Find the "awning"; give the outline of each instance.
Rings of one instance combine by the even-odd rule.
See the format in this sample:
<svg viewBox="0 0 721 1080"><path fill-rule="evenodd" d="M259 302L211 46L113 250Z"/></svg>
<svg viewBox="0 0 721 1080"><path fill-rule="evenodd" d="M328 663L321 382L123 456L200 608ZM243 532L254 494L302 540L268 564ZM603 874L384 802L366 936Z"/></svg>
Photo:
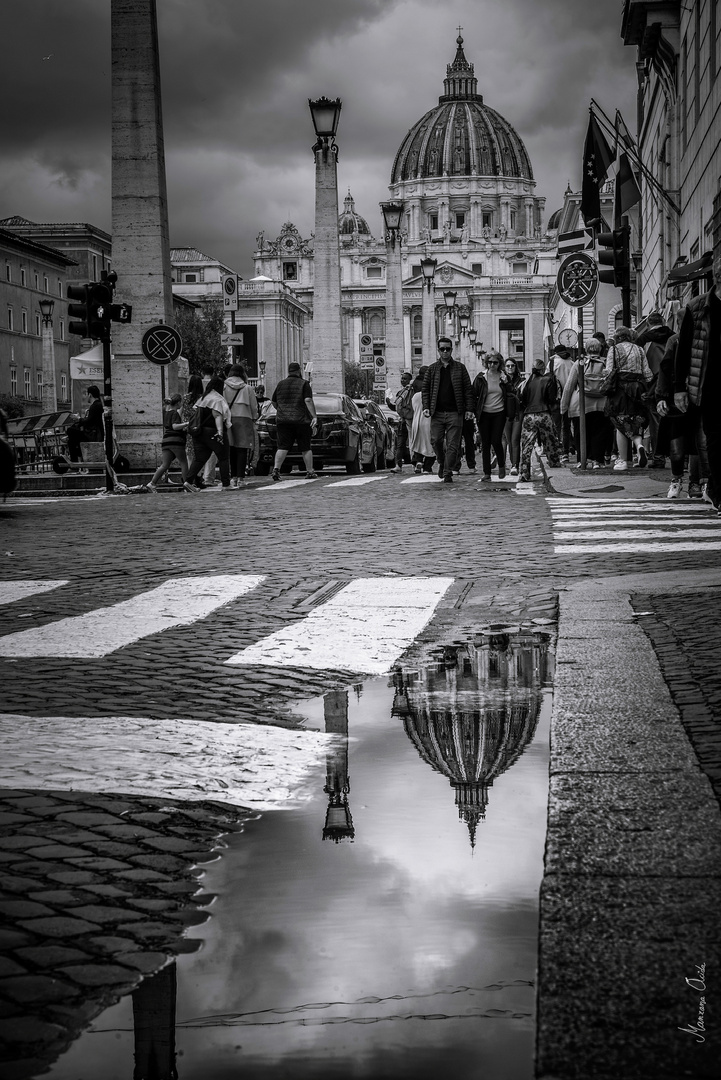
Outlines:
<svg viewBox="0 0 721 1080"><path fill-rule="evenodd" d="M103 346L99 344L80 354L70 357L70 379L77 379L92 380L103 379Z"/></svg>
<svg viewBox="0 0 721 1080"><path fill-rule="evenodd" d="M668 275L666 281L667 286L671 286L691 282L710 275L713 259L713 252L707 251L696 261L682 265L671 270Z"/></svg>

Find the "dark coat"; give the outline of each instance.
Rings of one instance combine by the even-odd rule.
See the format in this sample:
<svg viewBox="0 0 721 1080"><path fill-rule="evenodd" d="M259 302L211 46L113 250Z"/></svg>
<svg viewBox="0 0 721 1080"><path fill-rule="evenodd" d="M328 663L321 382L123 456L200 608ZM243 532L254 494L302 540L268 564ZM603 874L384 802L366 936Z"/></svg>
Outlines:
<svg viewBox="0 0 721 1080"><path fill-rule="evenodd" d="M449 362L450 366L451 381L458 412L462 414L474 410L474 398L469 374L465 365L451 358ZM422 400L423 408L429 410L432 416L436 410L436 404L440 381L440 373L444 363L440 359L430 366L426 374L422 389Z"/></svg>
<svg viewBox="0 0 721 1080"><path fill-rule="evenodd" d="M472 391L475 402L475 411L476 417L479 421L481 415L488 391L488 385L486 377L483 372L479 372L476 376L472 384ZM511 403L514 399L512 388L507 379L502 378L500 384L503 399L504 415L507 417L516 413L510 411Z"/></svg>
<svg viewBox="0 0 721 1080"><path fill-rule="evenodd" d="M674 380L674 393L688 392L689 400L694 404L699 405L701 401L702 389L709 357L711 321L710 303L713 295L713 290L691 300L685 310L680 329L676 357Z"/></svg>
<svg viewBox="0 0 721 1080"><path fill-rule="evenodd" d="M658 375L661 363L668 340L674 335L672 329L664 324L656 327L650 327L642 334L636 338L636 343L644 348L649 365L654 376Z"/></svg>

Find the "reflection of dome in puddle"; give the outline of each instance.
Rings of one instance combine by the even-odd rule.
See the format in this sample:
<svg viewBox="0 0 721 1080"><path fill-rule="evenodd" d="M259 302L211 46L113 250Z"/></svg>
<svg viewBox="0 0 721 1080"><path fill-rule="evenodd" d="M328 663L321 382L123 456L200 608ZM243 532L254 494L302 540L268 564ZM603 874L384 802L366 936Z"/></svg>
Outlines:
<svg viewBox="0 0 721 1080"><path fill-rule="evenodd" d="M434 770L448 777L454 790L460 818L466 822L473 847L478 820L485 816L489 788L494 779L515 763L532 740L537 724L541 700L540 688L546 680L547 643L533 636L519 633L490 639L490 643L443 650L443 658L432 664L414 669L402 669L393 676L396 690L392 715L403 716L405 730L421 756Z"/></svg>

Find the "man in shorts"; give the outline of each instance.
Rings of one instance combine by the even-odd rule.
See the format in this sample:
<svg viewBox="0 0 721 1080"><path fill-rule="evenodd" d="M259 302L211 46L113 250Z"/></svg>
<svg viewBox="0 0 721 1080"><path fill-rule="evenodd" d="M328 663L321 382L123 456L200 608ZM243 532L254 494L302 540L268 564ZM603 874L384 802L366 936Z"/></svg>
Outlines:
<svg viewBox="0 0 721 1080"><path fill-rule="evenodd" d="M296 442L306 467L306 479L314 479L317 475L313 469L313 459L311 445L311 438L317 431L318 421L310 383L302 378L300 364L293 362L288 365L288 376L277 384L272 395L272 402L276 409L277 450L271 475L274 481L281 481L280 469L287 455Z"/></svg>

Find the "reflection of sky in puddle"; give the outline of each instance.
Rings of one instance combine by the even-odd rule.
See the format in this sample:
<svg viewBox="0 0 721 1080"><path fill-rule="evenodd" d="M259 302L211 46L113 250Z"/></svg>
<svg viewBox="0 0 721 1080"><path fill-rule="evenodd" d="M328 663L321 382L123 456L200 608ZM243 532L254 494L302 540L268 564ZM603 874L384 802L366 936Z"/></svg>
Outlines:
<svg viewBox="0 0 721 1080"><path fill-rule="evenodd" d="M524 1080L532 1076L533 1016L538 900L545 834L550 698L545 677L545 650L516 635L501 648L464 648L426 669L412 668L303 706L308 725L350 734L317 777L317 798L292 811L267 813L231 839L222 859L208 866L202 887L219 895L209 922L189 932L205 942L201 952L178 959L177 1038L179 1080L209 1080L245 1076L260 1080L404 1077L423 1080L451 1071L458 1079L483 1077ZM111 1031L84 1036L47 1075L53 1080L131 1080L132 1040L132 1010L128 999L96 1019L92 1027ZM353 843L324 842L328 804L332 802ZM485 817L466 788L457 806L458 770L476 773L472 782L482 789ZM86 1054L104 1063L99 1073ZM468 824L468 798L475 829Z"/></svg>

